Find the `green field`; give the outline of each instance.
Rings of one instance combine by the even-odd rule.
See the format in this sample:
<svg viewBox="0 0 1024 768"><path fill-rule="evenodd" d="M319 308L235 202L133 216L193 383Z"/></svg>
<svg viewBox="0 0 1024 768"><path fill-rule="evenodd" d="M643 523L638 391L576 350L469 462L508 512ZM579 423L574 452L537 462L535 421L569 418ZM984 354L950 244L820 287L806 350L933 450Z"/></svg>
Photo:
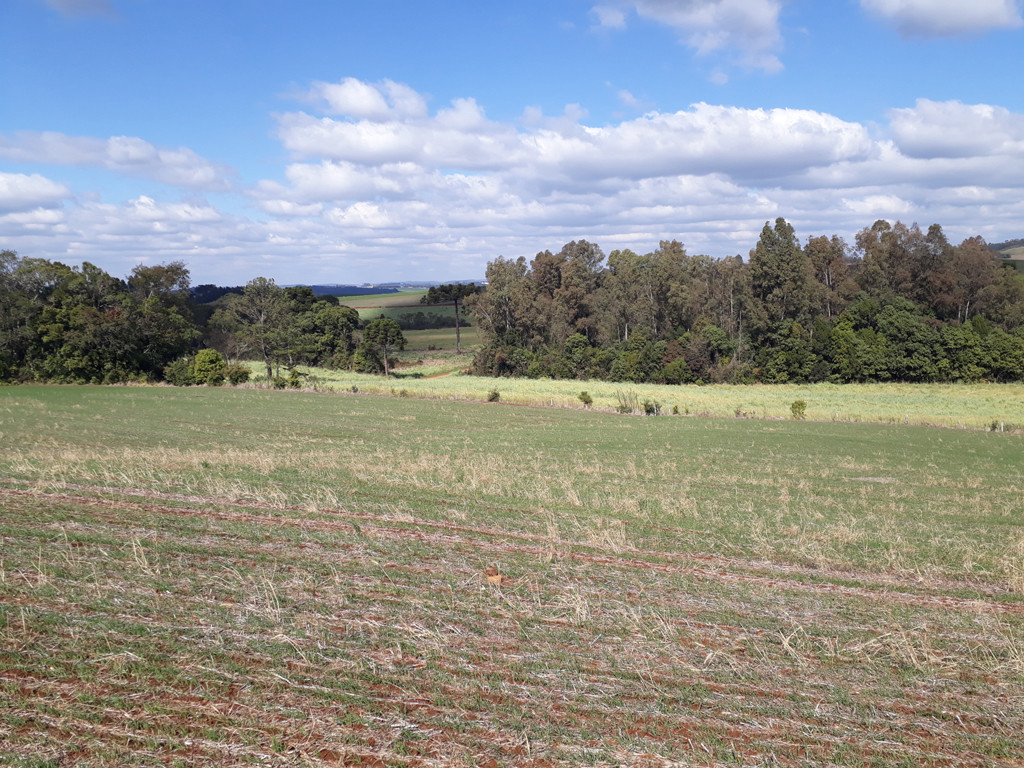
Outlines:
<svg viewBox="0 0 1024 768"><path fill-rule="evenodd" d="M625 401L641 405L646 401L658 404L661 414L697 417L721 417L751 419L791 419L793 402L804 401L807 420L902 425L939 426L1014 432L1024 429L1024 384L902 384L710 385L661 385L614 382L562 380L502 379L446 374L464 370L472 364L472 353L458 357L412 350L400 355L395 379L335 370L299 368L317 379L321 388L349 390L354 386L365 393L388 394L399 388L412 398L486 400L491 392L497 389L501 401L521 405L583 408L579 395L584 390L593 398L592 409L612 411ZM254 373L261 369L253 363Z"/></svg>
<svg viewBox="0 0 1024 768"><path fill-rule="evenodd" d="M402 331L407 341L406 349L407 353L433 350L452 351L456 349L456 331L454 327L441 329ZM464 350L477 346L481 343L481 337L477 328L472 326L460 328L461 344Z"/></svg>
<svg viewBox="0 0 1024 768"><path fill-rule="evenodd" d="M454 307L450 305L422 305L419 300L426 295L426 291L392 293L354 296L339 296L339 303L356 309L363 323L383 316L397 321L402 315L422 312L426 315L436 315L448 318L454 318ZM454 340L454 327L452 332Z"/></svg>
<svg viewBox="0 0 1024 768"><path fill-rule="evenodd" d="M1024 437L1004 433L843 423L634 417L592 411L252 389L36 386L0 388L0 765L338 765L397 766L1018 765L1024 758Z"/></svg>

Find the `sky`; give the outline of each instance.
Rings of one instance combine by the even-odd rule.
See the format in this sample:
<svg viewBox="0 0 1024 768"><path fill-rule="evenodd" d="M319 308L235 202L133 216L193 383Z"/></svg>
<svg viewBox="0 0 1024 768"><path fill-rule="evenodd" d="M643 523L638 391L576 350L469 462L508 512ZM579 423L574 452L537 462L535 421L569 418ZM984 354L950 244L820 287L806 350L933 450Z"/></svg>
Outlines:
<svg viewBox="0 0 1024 768"><path fill-rule="evenodd" d="M663 240L680 240L691 254L747 256L765 223L782 216L801 238L837 234L853 245L855 233L879 219L941 225L952 243L978 234L991 243L1024 236L1024 0L436 0L0 0L0 248L78 266L85 260L123 278L137 265L185 261L195 284L237 285L262 275L283 284L479 280L492 259L526 257L583 238L603 248L650 252Z"/></svg>

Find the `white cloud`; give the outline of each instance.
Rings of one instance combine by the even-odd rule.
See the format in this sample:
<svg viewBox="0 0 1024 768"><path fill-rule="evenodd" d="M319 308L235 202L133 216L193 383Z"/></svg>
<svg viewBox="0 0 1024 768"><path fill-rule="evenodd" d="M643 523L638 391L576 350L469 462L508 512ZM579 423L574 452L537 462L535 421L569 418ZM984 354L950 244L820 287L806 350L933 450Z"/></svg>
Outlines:
<svg viewBox="0 0 1024 768"><path fill-rule="evenodd" d="M983 155L1024 155L1024 115L1014 114L1004 108L987 105L966 105L957 101L940 102L920 98L913 109L893 109L889 114L893 137L903 154L917 158L971 158Z"/></svg>
<svg viewBox="0 0 1024 768"><path fill-rule="evenodd" d="M783 45L778 19L783 0L621 0L616 4L596 6L593 11L601 25L610 28L623 28L626 24L626 18L622 8L630 8L642 17L674 29L683 41L701 55L724 52L734 58L736 63L774 73L782 69L778 54Z"/></svg>
<svg viewBox="0 0 1024 768"><path fill-rule="evenodd" d="M903 36L929 38L967 36L977 35L993 30L1020 27L1023 23L1019 0L861 0L862 7L892 24Z"/></svg>
<svg viewBox="0 0 1024 768"><path fill-rule="evenodd" d="M37 208L49 208L59 206L62 200L69 197L70 193L67 187L37 174L30 175L0 172L0 212L26 211Z"/></svg>
<svg viewBox="0 0 1024 768"><path fill-rule="evenodd" d="M784 215L802 236L837 233L847 237L879 218L941 223L952 240L972 235L1015 236L1024 215L1024 116L999 106L922 100L889 113L887 124L870 127L813 110L744 108L700 103L676 112L655 112L595 125L577 105L551 117L531 108L517 121L493 120L473 98L456 99L430 113L415 106L427 101L406 86L371 86L383 95L388 114L367 107L373 100L349 100L351 112L309 113L278 114L278 136L292 156L277 178L261 180L245 190L252 215L228 212L202 199L169 200L166 192L147 191L117 205L71 195L65 186L39 175L0 174L0 246L61 260L88 259L122 275L142 256L151 261L186 260L197 282L239 283L261 273L280 282L370 280L391 276L445 279L481 277L486 262L497 255L526 256L582 236L608 248L652 249L661 239L681 238L690 251L718 256L748 252L765 221ZM189 166L142 140L70 141L58 134L37 135L34 142L0 143L0 152L120 169ZM413 107L396 108L396 92Z"/></svg>
<svg viewBox="0 0 1024 768"><path fill-rule="evenodd" d="M230 188L233 171L226 167L209 162L188 148L160 148L138 137L116 136L106 139L70 136L56 132L25 132L0 135L0 159L19 162L98 167L118 173L147 178L170 185L213 191L225 191Z"/></svg>
<svg viewBox="0 0 1024 768"><path fill-rule="evenodd" d="M328 105L330 113L347 115L355 118L373 120L416 117L426 114L427 108L425 99L409 86L386 79L377 84L366 83L350 76L339 83L315 82L307 97L314 101L322 100Z"/></svg>

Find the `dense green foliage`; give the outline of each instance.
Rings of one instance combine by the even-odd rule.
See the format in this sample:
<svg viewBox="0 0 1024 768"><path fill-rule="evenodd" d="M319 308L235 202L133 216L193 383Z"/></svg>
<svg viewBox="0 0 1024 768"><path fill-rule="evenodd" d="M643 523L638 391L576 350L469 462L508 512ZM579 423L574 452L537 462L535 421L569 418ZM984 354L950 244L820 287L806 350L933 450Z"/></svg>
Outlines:
<svg viewBox="0 0 1024 768"><path fill-rule="evenodd" d="M585 241L568 243L557 255L545 250L530 261L499 258L487 265L488 291L468 300L486 342L474 363L476 374L664 383L727 382L1019 381L1024 378L1024 277L1001 265L979 237L951 246L938 224L927 229L880 221L858 233L854 248L837 237L813 237L802 247L791 224L780 218L765 227L748 260L689 255L678 241L663 242L656 251L642 256L618 249L605 258L599 247Z"/></svg>
<svg viewBox="0 0 1024 768"><path fill-rule="evenodd" d="M182 263L154 266L137 266L126 281L115 278L88 262L75 268L41 259L22 259L10 251L2 251L0 261L0 380L35 380L106 383L159 378L165 365L191 349L199 337L188 307L188 272Z"/></svg>
<svg viewBox="0 0 1024 768"><path fill-rule="evenodd" d="M530 260L497 258L487 266L487 291L459 283L432 288L423 301L454 304L457 323L464 306L473 316L484 344L473 365L477 375L657 383L956 382L1024 380L1024 276L1003 264L979 237L952 246L937 224L927 229L879 221L858 233L853 247L837 237L812 237L802 246L791 224L781 218L766 224L748 259L690 256L678 241L664 241L648 255L618 249L607 256L594 244L580 240ZM229 291L206 285L190 292L189 273L182 263L136 267L124 281L87 262L76 268L3 250L0 263L0 381L111 382L159 380L213 384L241 379L225 370L196 376L199 346L218 352L226 363L259 359L268 381L299 365L390 374L390 353L405 346L399 322L382 317L370 322L360 336L359 311L305 287L283 288L264 276ZM196 294L215 300L197 305ZM456 325L456 352L462 346Z"/></svg>
<svg viewBox="0 0 1024 768"><path fill-rule="evenodd" d="M124 281L87 262L78 268L41 259L22 258L10 250L0 252L0 381L48 381L68 383L108 383L165 379L178 385L244 382L248 372L225 362L254 357L264 362L270 379L273 366L303 364L337 368L350 366L357 345L358 313L330 296L316 297L309 287L282 288L267 278L255 278L239 291L233 289L217 296L214 305L197 305L190 290L188 269L180 262L154 266L137 266ZM208 349L195 351L204 341Z"/></svg>
<svg viewBox="0 0 1024 768"><path fill-rule="evenodd" d="M382 368L385 375L390 375L390 354L398 350L404 349L406 342L400 326L395 320L383 317L372 321L366 326L363 335L363 340L357 352L356 370L363 372L377 372Z"/></svg>

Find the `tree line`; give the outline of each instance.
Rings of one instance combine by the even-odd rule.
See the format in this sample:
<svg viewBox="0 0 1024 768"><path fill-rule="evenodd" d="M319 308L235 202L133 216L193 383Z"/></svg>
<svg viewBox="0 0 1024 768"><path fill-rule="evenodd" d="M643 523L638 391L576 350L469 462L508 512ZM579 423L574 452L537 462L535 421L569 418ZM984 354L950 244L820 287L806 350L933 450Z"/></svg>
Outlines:
<svg viewBox="0 0 1024 768"><path fill-rule="evenodd" d="M197 304L191 291L189 270L180 262L153 266L139 265L123 280L86 261L78 268L39 258L23 258L11 250L0 251L0 381L46 381L62 383L111 383L170 380L176 383L219 383L226 377L228 361L259 360L268 379L280 379L281 369L304 365L382 372L388 367L387 355L404 346L404 337L395 321L382 318L361 326L357 310L339 304L335 296L315 296L309 287L280 287L272 280L259 276L242 287L222 292L213 304Z"/></svg>
<svg viewBox="0 0 1024 768"><path fill-rule="evenodd" d="M597 245L584 241L569 242L559 252L543 251L530 260L497 258L487 265L487 291L466 300L485 341L472 366L478 375L593 379L669 383L732 382L1019 381L1024 379L1024 276L1001 264L980 237L952 246L938 224L927 229L879 220L858 233L852 246L839 237L815 236L802 246L791 224L782 218L766 223L748 259L690 255L678 241L663 241L655 251L640 256L628 249L604 254Z"/></svg>
<svg viewBox="0 0 1024 768"><path fill-rule="evenodd" d="M1024 276L1001 263L979 237L952 246L938 224L926 229L881 220L857 233L853 246L838 237L813 236L802 246L791 224L781 218L766 224L748 258L690 255L678 241L663 241L656 250L641 256L628 249L605 253L585 240L568 243L559 252L543 251L530 260L497 258L488 264L486 290L460 285L440 286L425 300L451 302L470 313L485 342L472 363L475 374L669 383L733 382L1024 381ZM0 258L0 381L112 382L170 380L183 383L223 380L225 361L257 360L268 379L280 379L281 369L304 365L390 373L390 356L406 342L396 321L382 317L362 327L357 311L307 287L282 287L262 276L232 290L200 285L199 293L216 301L198 304L183 263L136 267L122 280L87 262L77 267L2 251Z"/></svg>

